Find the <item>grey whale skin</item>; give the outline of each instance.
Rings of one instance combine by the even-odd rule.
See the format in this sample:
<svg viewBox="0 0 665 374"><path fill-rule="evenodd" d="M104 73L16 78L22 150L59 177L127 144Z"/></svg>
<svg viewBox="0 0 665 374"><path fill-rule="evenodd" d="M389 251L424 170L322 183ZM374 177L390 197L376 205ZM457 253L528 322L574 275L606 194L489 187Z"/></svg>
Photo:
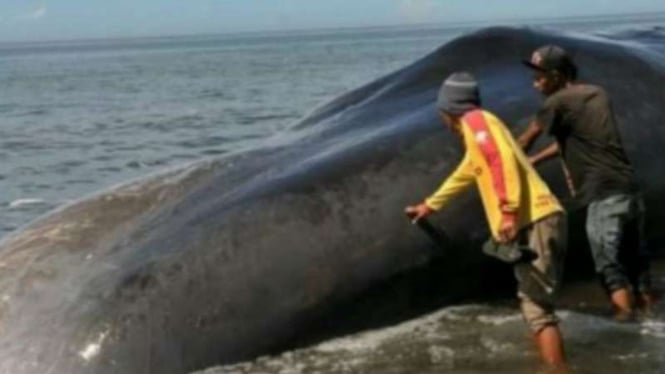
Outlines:
<svg viewBox="0 0 665 374"><path fill-rule="evenodd" d="M250 358L287 347L294 338L323 323L324 314L399 274L416 273L435 257L427 238L408 224L401 211L406 204L416 202L434 189L461 159L458 141L439 124L433 105L440 82L451 72L462 69L473 71L481 81L485 106L506 119L516 133L539 104L528 74L518 61L544 43L558 43L573 52L585 80L602 83L612 94L630 158L634 161L651 207L661 203L665 176L660 157L665 139L664 120L665 87L664 32L657 29L626 32L605 37L557 34L518 28L488 28L460 37L410 65L324 105L261 148L200 162L119 186L58 209L6 238L0 246L0 374L180 373ZM463 295L479 291L485 261L474 247L488 234L476 192L468 192L432 220L452 238L447 261L429 282L448 292ZM558 166L553 163L540 169L559 194L565 193Z"/></svg>

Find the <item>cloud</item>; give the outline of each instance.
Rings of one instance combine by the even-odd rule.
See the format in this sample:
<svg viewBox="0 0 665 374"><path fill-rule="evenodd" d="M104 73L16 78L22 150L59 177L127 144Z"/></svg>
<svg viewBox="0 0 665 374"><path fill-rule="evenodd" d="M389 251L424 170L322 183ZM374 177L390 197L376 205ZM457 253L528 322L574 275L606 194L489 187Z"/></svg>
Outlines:
<svg viewBox="0 0 665 374"><path fill-rule="evenodd" d="M408 22L416 23L417 22L426 22L432 20L433 16L435 15L437 6L433 0L400 0L399 5L399 11L401 16Z"/></svg>
<svg viewBox="0 0 665 374"><path fill-rule="evenodd" d="M47 13L47 9L45 4L41 4L30 13L27 16L27 18L34 19L39 19L45 17Z"/></svg>
<svg viewBox="0 0 665 374"><path fill-rule="evenodd" d="M25 13L16 17L17 20L35 20L43 18L47 15L47 10L46 1L44 0L38 3L32 10L27 13Z"/></svg>

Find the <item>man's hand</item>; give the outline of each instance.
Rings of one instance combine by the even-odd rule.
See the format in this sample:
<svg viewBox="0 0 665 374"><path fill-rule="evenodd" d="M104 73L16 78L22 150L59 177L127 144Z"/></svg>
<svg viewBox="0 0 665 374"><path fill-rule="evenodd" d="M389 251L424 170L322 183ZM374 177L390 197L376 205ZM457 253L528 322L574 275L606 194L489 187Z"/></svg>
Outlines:
<svg viewBox="0 0 665 374"><path fill-rule="evenodd" d="M514 240L517 234L517 217L516 213L512 212L509 213L503 212L498 235L499 233L499 241L502 243L508 243Z"/></svg>
<svg viewBox="0 0 665 374"><path fill-rule="evenodd" d="M529 124L526 129L517 139L517 141L520 146L525 152L529 150L535 139L537 139L543 131L542 127L536 121L532 120Z"/></svg>
<svg viewBox="0 0 665 374"><path fill-rule="evenodd" d="M539 163L559 155L559 147L557 142L553 142L548 146L537 154L529 156L528 159L531 164L535 166Z"/></svg>
<svg viewBox="0 0 665 374"><path fill-rule="evenodd" d="M431 214L434 211L424 203L422 203L414 206L406 206L405 211L406 215L411 218L413 224L419 220Z"/></svg>

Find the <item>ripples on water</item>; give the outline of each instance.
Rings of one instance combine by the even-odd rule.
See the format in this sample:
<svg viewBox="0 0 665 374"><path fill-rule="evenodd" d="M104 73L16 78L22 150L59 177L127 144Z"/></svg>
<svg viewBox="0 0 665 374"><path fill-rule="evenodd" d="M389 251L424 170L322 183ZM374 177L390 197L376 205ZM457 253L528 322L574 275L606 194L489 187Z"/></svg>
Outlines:
<svg viewBox="0 0 665 374"><path fill-rule="evenodd" d="M0 202L0 237L55 207L98 190L172 166L254 145L281 131L317 106L343 93L408 64L472 27L443 28L442 27L396 28L231 36L205 36L41 43L0 43ZM630 18L620 22L615 19L583 20L564 27L576 30L600 30L635 24ZM662 16L638 17L640 25L662 24Z"/></svg>
<svg viewBox="0 0 665 374"><path fill-rule="evenodd" d="M433 313L393 326L354 334L323 342L316 345L272 356L265 356L251 361L206 369L195 374L261 374L351 373L428 374L443 373L546 374L552 372L540 364L537 352L520 314L515 300L490 304L471 304L447 307ZM611 319L605 296L596 282L579 282L566 286L560 298L561 309L557 313L562 321L561 325L570 374L659 374L665 371L665 300L659 301L649 316L641 316L639 322L619 323ZM665 260L654 264L654 288L665 289Z"/></svg>
<svg viewBox="0 0 665 374"><path fill-rule="evenodd" d="M323 102L402 66L441 44L460 31L427 29L386 32L367 31L359 33L269 36L164 38L98 42L79 42L44 44L0 44L0 208L0 236L53 208L92 192L168 167L250 146L280 131Z"/></svg>
<svg viewBox="0 0 665 374"><path fill-rule="evenodd" d="M264 356L253 361L207 369L197 374L245 374L268 373L291 374L316 373L396 373L483 373L522 374L547 373L547 369L542 367L517 309L503 306L474 304L445 308L432 314L395 326L336 339L311 347L273 356ZM608 318L571 311L560 311L571 373L662 373L665 366L665 322L653 319L631 324L615 322Z"/></svg>

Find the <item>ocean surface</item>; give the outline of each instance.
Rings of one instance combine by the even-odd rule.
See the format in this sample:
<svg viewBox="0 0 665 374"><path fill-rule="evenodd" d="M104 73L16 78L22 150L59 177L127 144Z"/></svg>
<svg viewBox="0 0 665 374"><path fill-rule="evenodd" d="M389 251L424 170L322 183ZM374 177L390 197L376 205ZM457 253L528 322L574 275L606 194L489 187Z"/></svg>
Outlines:
<svg viewBox="0 0 665 374"><path fill-rule="evenodd" d="M433 28L294 33L277 35L205 36L122 40L0 45L0 218L0 235L4 235L47 211L88 194L165 168L259 144L326 101L405 65L457 35L462 31Z"/></svg>
<svg viewBox="0 0 665 374"><path fill-rule="evenodd" d="M308 113L336 97L406 65L465 32L475 29L482 25L425 26L268 33L34 43L0 43L0 238L47 212L101 190L172 167L245 148L260 147ZM453 306L399 325L332 340L310 347L234 365L207 369L205 373L392 373L477 372L528 373L540 371L516 307L500 303ZM573 371L587 373L665 373L665 322L660 318L647 318L636 324L618 324L597 313L563 310L564 334L572 343L569 349ZM584 33L599 33L665 26L665 14L658 15L554 20L538 23L540 27ZM661 270L655 282L665 284ZM665 314L660 304L657 315Z"/></svg>
<svg viewBox="0 0 665 374"><path fill-rule="evenodd" d="M224 35L31 43L0 43L0 218L0 237L56 207L113 185L194 160L219 155L239 148L257 146L327 101L406 65L463 33L483 25L447 27L430 25L418 27L402 27ZM664 15L644 15L632 17L565 20L553 20L542 25L557 29L598 32L663 24Z"/></svg>

